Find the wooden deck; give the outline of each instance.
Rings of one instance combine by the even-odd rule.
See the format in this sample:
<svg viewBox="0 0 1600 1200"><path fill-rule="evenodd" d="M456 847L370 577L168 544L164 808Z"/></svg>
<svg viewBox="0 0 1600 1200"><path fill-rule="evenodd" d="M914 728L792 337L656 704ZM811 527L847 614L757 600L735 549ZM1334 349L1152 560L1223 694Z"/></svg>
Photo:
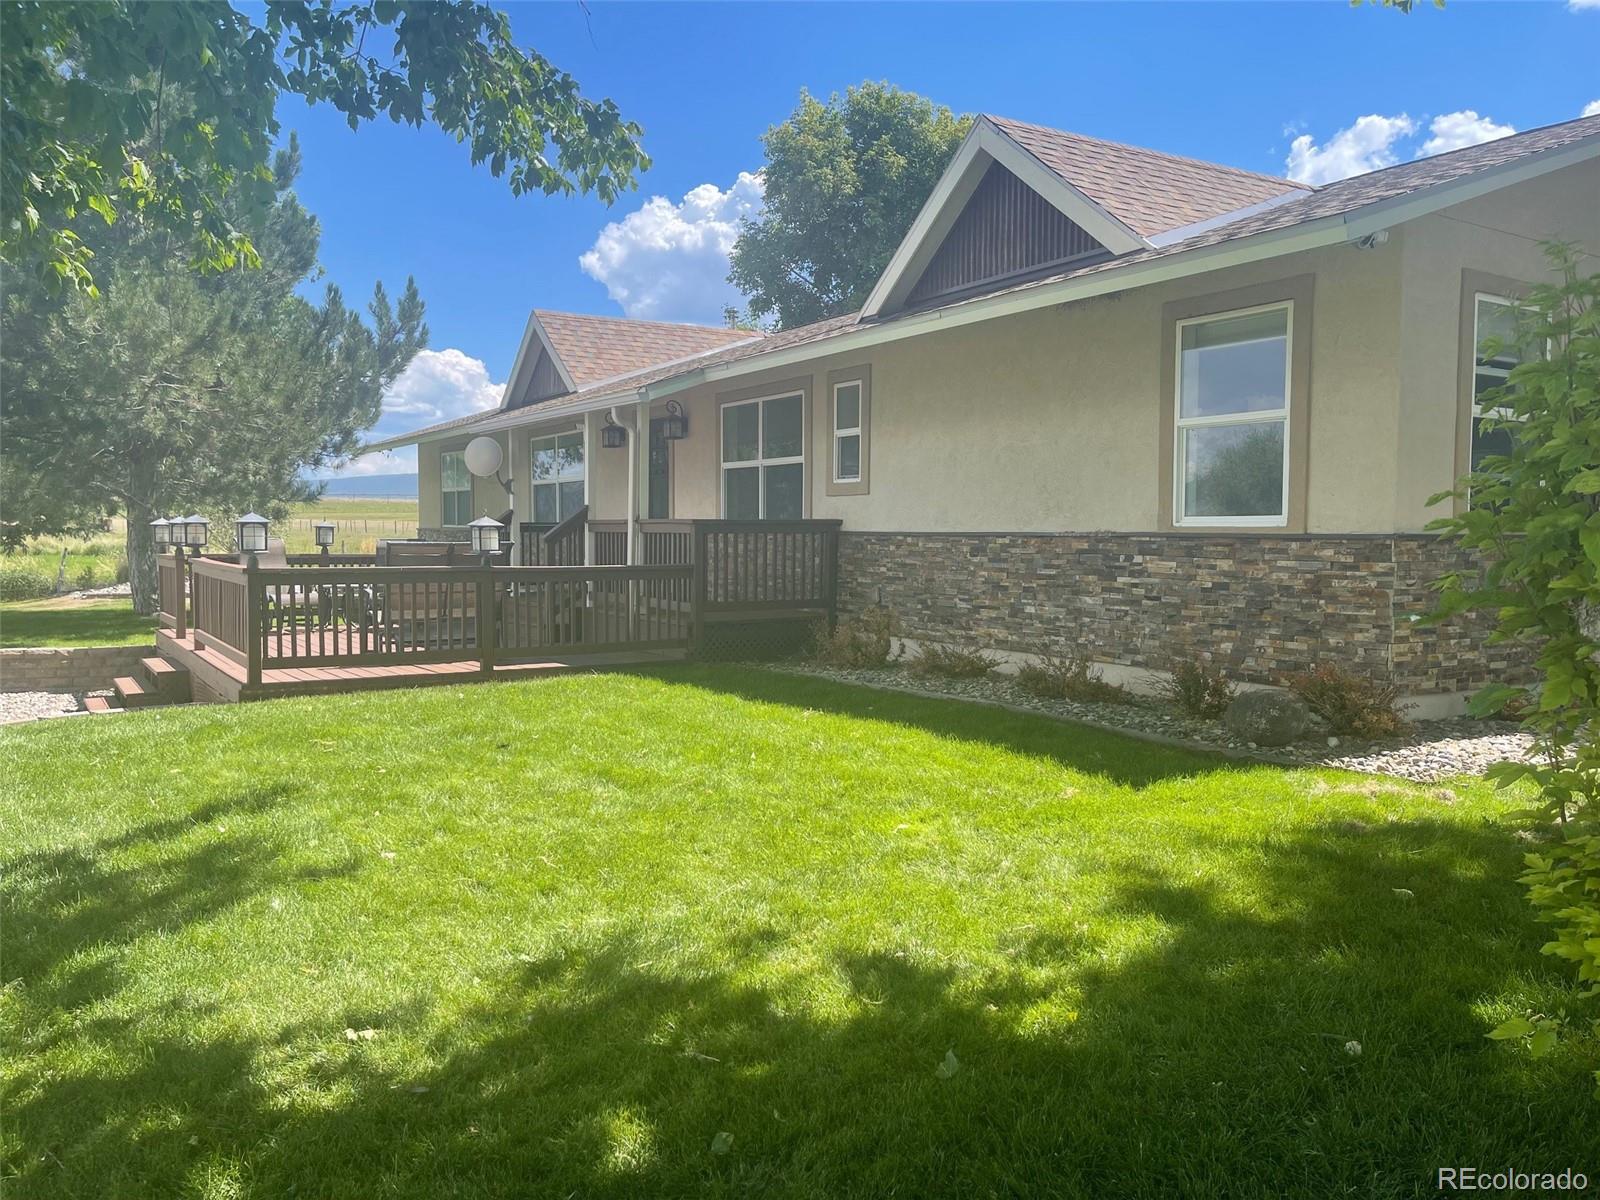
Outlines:
<svg viewBox="0 0 1600 1200"><path fill-rule="evenodd" d="M410 566L320 560L263 568L255 558L163 556L158 562L161 654L189 671L197 698L230 701L278 695L431 685L672 660L706 648L709 629L771 620L832 622L836 593L838 521L691 521L683 528L651 532L642 550L655 561L613 565L496 566L488 563ZM605 527L585 536L617 538Z"/></svg>
<svg viewBox="0 0 1600 1200"><path fill-rule="evenodd" d="M195 643L194 636L178 637L165 628L156 634L158 654L189 671L197 701L234 702L289 696L511 680L570 672L613 669L682 660L686 653L681 650L654 650L565 655L544 659L495 664L486 672L477 658L439 662L394 664L379 666L263 667L259 684L250 684L245 667L225 654Z"/></svg>

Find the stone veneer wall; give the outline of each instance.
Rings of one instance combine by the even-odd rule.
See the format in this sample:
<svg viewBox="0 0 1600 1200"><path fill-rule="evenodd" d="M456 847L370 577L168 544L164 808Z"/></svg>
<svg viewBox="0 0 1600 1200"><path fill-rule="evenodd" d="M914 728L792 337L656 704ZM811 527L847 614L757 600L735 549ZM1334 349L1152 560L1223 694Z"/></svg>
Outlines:
<svg viewBox="0 0 1600 1200"><path fill-rule="evenodd" d="M1427 583L1447 571L1471 569L1471 560L1431 535L970 534L845 532L840 541L840 609L844 615L881 602L898 614L906 636L1018 652L1073 651L1106 662L1160 670L1193 656L1225 666L1239 680L1270 684L1326 661L1396 682L1406 694L1460 692L1522 671L1521 656L1482 644L1491 622L1466 616L1440 628L1413 621L1433 606Z"/></svg>
<svg viewBox="0 0 1600 1200"><path fill-rule="evenodd" d="M136 671L140 659L156 654L155 645L136 646L51 648L13 648L0 650L0 692L29 691L75 692L109 689L116 677L130 675Z"/></svg>

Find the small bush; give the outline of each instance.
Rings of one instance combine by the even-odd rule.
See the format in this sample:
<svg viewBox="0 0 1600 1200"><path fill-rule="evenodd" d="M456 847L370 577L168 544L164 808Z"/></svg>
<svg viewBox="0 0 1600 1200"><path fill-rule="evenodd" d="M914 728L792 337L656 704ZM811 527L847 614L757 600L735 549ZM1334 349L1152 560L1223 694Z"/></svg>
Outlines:
<svg viewBox="0 0 1600 1200"><path fill-rule="evenodd" d="M1290 689L1304 700L1310 709L1325 720L1334 733L1372 739L1399 736L1407 730L1408 724L1397 705L1398 688L1343 669L1333 664L1326 664L1290 680Z"/></svg>
<svg viewBox="0 0 1600 1200"><path fill-rule="evenodd" d="M937 675L952 678L977 678L985 676L1001 664L999 659L982 651L966 650L925 643L908 665L915 673Z"/></svg>
<svg viewBox="0 0 1600 1200"><path fill-rule="evenodd" d="M1192 716L1214 718L1222 716L1234 698L1237 690L1220 669L1198 660L1185 660L1174 665L1170 678L1159 685L1158 694Z"/></svg>
<svg viewBox="0 0 1600 1200"><path fill-rule="evenodd" d="M130 570L127 556L118 557L115 565L113 582L121 584L130 582Z"/></svg>
<svg viewBox="0 0 1600 1200"><path fill-rule="evenodd" d="M75 578L74 583L76 590L86 590L94 588L97 584L97 575L93 564L88 564L81 568Z"/></svg>
<svg viewBox="0 0 1600 1200"><path fill-rule="evenodd" d="M852 620L839 622L830 634L825 625L819 625L815 635L813 651L815 660L823 665L850 668L879 667L885 665L895 654L894 639L899 631L898 621L893 612L886 608L878 607L866 610Z"/></svg>
<svg viewBox="0 0 1600 1200"><path fill-rule="evenodd" d="M22 567L0 566L0 601L11 601L35 599L50 596L53 592L53 580L43 572Z"/></svg>
<svg viewBox="0 0 1600 1200"><path fill-rule="evenodd" d="M1098 668L1085 659L1072 656L1064 657L1047 655L1020 667L1015 680L1018 686L1029 693L1042 698L1109 703L1128 703L1131 698L1125 689L1104 680Z"/></svg>

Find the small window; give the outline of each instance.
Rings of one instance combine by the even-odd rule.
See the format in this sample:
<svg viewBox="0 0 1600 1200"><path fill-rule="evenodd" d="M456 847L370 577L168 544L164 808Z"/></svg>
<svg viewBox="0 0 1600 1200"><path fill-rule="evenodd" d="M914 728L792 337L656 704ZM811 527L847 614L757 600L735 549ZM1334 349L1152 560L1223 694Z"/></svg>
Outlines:
<svg viewBox="0 0 1600 1200"><path fill-rule="evenodd" d="M1176 448L1175 522L1180 525L1283 525L1287 523L1291 308L1287 304L1177 322L1178 358L1175 435Z"/></svg>
<svg viewBox="0 0 1600 1200"><path fill-rule="evenodd" d="M466 526L472 519L472 480L465 463L464 452L444 452L440 457L441 498L442 506L441 520L444 526Z"/></svg>
<svg viewBox="0 0 1600 1200"><path fill-rule="evenodd" d="M1480 293L1474 295L1474 364L1470 469L1476 472L1485 456L1509 454L1513 432L1503 425L1496 426L1484 418L1509 418L1511 409L1484 402L1487 393L1506 387L1510 372L1521 362L1516 346L1518 304L1509 298ZM1482 354L1483 342L1492 337L1504 344L1492 358Z"/></svg>
<svg viewBox="0 0 1600 1200"><path fill-rule="evenodd" d="M804 397L799 393L726 405L722 409L723 514L727 519L799 519L803 514L804 472Z"/></svg>
<svg viewBox="0 0 1600 1200"><path fill-rule="evenodd" d="M838 483L856 483L861 481L862 435L862 385L858 380L834 385L833 391L833 482Z"/></svg>
<svg viewBox="0 0 1600 1200"><path fill-rule="evenodd" d="M585 475L584 438L580 431L533 439L530 444L533 515L534 523L553 525L565 520L583 506Z"/></svg>

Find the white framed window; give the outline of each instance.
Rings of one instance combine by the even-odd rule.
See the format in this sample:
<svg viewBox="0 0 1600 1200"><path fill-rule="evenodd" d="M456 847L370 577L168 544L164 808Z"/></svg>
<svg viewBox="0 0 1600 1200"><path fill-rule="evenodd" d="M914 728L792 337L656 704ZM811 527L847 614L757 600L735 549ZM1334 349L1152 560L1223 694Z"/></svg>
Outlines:
<svg viewBox="0 0 1600 1200"><path fill-rule="evenodd" d="M1483 418L1510 418L1513 410L1484 403L1486 393L1506 386L1510 372L1522 361L1515 345L1517 316L1521 305L1511 297L1479 292L1473 295L1474 312L1473 339L1474 369L1472 391L1472 428L1469 466L1476 472L1485 456L1509 454L1513 432L1504 426L1492 427ZM1497 337L1505 344L1496 355L1487 358L1482 352L1482 344L1488 337Z"/></svg>
<svg viewBox="0 0 1600 1200"><path fill-rule="evenodd" d="M472 479L465 463L464 452L453 451L440 454L441 521L444 526L465 526L473 520L472 507Z"/></svg>
<svg viewBox="0 0 1600 1200"><path fill-rule="evenodd" d="M805 399L802 393L792 393L726 404L721 409L722 512L727 519L798 519L803 516L804 498Z"/></svg>
<svg viewBox="0 0 1600 1200"><path fill-rule="evenodd" d="M862 385L859 379L833 384L831 409L833 429L832 465L834 483L857 483L861 481L862 436L863 424Z"/></svg>
<svg viewBox="0 0 1600 1200"><path fill-rule="evenodd" d="M568 518L584 504L585 476L584 434L576 431L530 440L531 466L530 472L533 522L554 525Z"/></svg>
<svg viewBox="0 0 1600 1200"><path fill-rule="evenodd" d="M1288 521L1292 303L1284 302L1178 321L1175 409L1174 522L1180 526L1285 526Z"/></svg>

